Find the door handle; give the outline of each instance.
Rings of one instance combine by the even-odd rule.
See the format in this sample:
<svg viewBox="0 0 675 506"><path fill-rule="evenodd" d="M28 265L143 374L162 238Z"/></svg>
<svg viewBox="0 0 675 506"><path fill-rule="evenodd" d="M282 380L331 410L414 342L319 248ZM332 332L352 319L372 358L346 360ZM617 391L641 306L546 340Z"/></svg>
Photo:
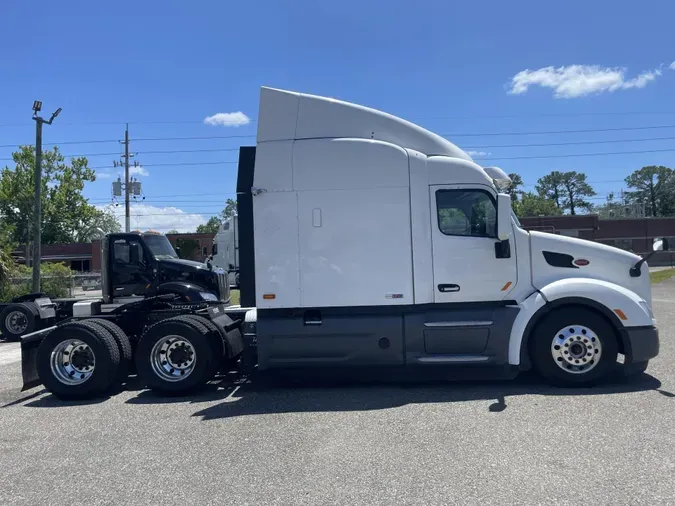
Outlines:
<svg viewBox="0 0 675 506"><path fill-rule="evenodd" d="M460 291L460 286L456 284L439 284L438 286L438 290L443 293L448 292L456 292Z"/></svg>

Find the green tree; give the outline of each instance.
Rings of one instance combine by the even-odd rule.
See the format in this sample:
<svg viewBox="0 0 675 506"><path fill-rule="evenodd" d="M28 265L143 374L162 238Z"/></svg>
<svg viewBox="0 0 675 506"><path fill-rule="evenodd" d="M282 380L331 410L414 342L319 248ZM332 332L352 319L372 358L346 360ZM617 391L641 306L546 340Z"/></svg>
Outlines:
<svg viewBox="0 0 675 506"><path fill-rule="evenodd" d="M562 205L563 199L563 173L558 171L554 171L549 174L538 179L535 189L539 196L548 200L552 201L559 210L563 209Z"/></svg>
<svg viewBox="0 0 675 506"><path fill-rule="evenodd" d="M217 233L220 226L221 222L219 218L213 215L206 224L201 224L197 227L196 232L199 233Z"/></svg>
<svg viewBox="0 0 675 506"><path fill-rule="evenodd" d="M167 235L170 234L177 234L180 232L176 229L172 229L170 230L166 233Z"/></svg>
<svg viewBox="0 0 675 506"><path fill-rule="evenodd" d="M95 181L95 174L85 157L72 158L68 164L57 147L43 152L41 201L42 213L42 243L74 242L81 230L106 220L104 212L89 204L82 192L86 183ZM34 174L35 152L33 146L21 146L18 151L13 153L14 169L6 167L0 171L0 212L4 217L5 222L14 228L10 239L17 243L26 243L30 241L34 211Z"/></svg>
<svg viewBox="0 0 675 506"><path fill-rule="evenodd" d="M504 191L511 196L512 203L518 200L518 197L524 193L520 188L524 185L522 178L519 174L515 173L510 173L508 175L512 182L508 189Z"/></svg>
<svg viewBox="0 0 675 506"><path fill-rule="evenodd" d="M633 190L626 192L626 198L629 203L638 203L645 206L647 214L651 216L672 216L675 212L675 170L663 166L646 166L635 171L625 178L626 185Z"/></svg>
<svg viewBox="0 0 675 506"><path fill-rule="evenodd" d="M229 197L226 201L225 207L220 214L221 220L224 221L228 219L237 214L237 202Z"/></svg>
<svg viewBox="0 0 675 506"><path fill-rule="evenodd" d="M586 200L587 197L591 197L597 194L586 180L586 174L571 171L563 173L563 183L565 194L563 201L564 209L569 210L571 215L577 214L577 210L581 210L590 211L593 207L591 203Z"/></svg>
<svg viewBox="0 0 675 506"><path fill-rule="evenodd" d="M554 171L549 174L539 179L535 188L539 195L554 202L557 208L561 211L569 210L571 215L576 215L578 210L584 210L588 211L592 209L592 204L585 199L588 197L595 196L596 193L586 180L586 175L575 171L562 172Z"/></svg>
<svg viewBox="0 0 675 506"><path fill-rule="evenodd" d="M615 199L614 192L610 192L607 197L605 203L593 207L593 212L597 214L602 219L607 219L623 217L627 217L626 210L627 206L627 202Z"/></svg>
<svg viewBox="0 0 675 506"><path fill-rule="evenodd" d="M83 223L78 232L76 233L75 238L78 242L89 242L95 239L100 239L103 235L111 233L117 233L121 232L121 226L114 214L112 210L108 208L96 209L96 213L92 216L88 223Z"/></svg>
<svg viewBox="0 0 675 506"><path fill-rule="evenodd" d="M554 201L543 196L530 192L521 195L519 200L514 203L513 204L515 214L519 217L554 216L561 215L562 211L556 205Z"/></svg>
<svg viewBox="0 0 675 506"><path fill-rule="evenodd" d="M11 227L3 221L0 221L0 292L2 291L5 284L9 278L17 268L17 264L11 254L14 245L7 240L11 233ZM0 220L2 217L0 214Z"/></svg>

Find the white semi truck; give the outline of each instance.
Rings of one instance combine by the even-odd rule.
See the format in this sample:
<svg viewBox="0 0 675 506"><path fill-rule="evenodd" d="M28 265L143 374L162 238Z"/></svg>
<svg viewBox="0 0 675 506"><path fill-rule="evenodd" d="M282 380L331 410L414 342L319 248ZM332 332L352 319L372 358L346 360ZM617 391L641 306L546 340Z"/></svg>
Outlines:
<svg viewBox="0 0 675 506"><path fill-rule="evenodd" d="M236 214L223 222L220 227L213 240L212 254L206 261L211 263L216 267L225 270L228 274L228 281L231 287L239 288L239 261L238 240L239 236L238 229L238 220Z"/></svg>
<svg viewBox="0 0 675 506"><path fill-rule="evenodd" d="M501 191L510 181L500 168L482 167L447 139L390 114L338 100L263 87L261 91L256 146L240 147L237 186L241 305L231 306L223 299L176 303L144 301L134 313L120 306L108 314L95 304L79 304L70 321L23 338L23 375L35 384L55 370L70 371L64 351L76 350L83 379L118 374L106 348L96 341L103 320L129 334L138 372L155 390L176 392L201 386L222 366L239 359L261 371L279 369L328 369L421 372L442 370L445 375L488 374L498 369L508 376L533 368L553 384L572 386L589 385L605 378L622 354L627 372L643 371L659 350L659 337L652 311L650 277L645 259L631 253L585 240L524 230L512 212L510 197ZM79 387L79 396L89 392L86 386L51 377L44 384L61 395ZM668 249L667 240L655 239L654 250ZM138 310L146 315L139 325ZM36 342L49 332L37 349Z"/></svg>

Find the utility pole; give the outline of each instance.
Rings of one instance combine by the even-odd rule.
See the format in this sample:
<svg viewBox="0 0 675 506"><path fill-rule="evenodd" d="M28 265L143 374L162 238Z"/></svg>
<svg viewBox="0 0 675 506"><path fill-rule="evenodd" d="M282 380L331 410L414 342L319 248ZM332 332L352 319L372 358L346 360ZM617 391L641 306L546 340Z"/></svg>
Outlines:
<svg viewBox="0 0 675 506"><path fill-rule="evenodd" d="M42 101L34 101L33 108L33 118L36 122L36 150L34 176L34 188L35 198L33 224L33 255L32 290L35 294L40 291L40 274L41 252L41 184L42 174L41 170L42 156L42 127L44 123L50 125L63 109L59 108L54 112L49 120L45 120L37 114L41 111Z"/></svg>
<svg viewBox="0 0 675 506"><path fill-rule="evenodd" d="M128 124L126 124L124 141L119 142L124 145L124 154L120 156L123 160L113 162L114 167L124 166L124 183L118 178L118 182L113 182L113 197L121 196L124 190L125 216L125 232L129 233L131 228L130 223L130 199L132 195L136 198L136 196L141 195L141 186L140 182L130 177L130 170L131 168L130 159L135 155L129 151L130 145ZM134 162L133 167L139 167L138 162Z"/></svg>
<svg viewBox="0 0 675 506"><path fill-rule="evenodd" d="M127 122L125 132L125 139L124 143L125 147L124 161L125 165L125 232L128 233L130 232L130 195L129 172L130 161L129 150L129 133L128 124Z"/></svg>

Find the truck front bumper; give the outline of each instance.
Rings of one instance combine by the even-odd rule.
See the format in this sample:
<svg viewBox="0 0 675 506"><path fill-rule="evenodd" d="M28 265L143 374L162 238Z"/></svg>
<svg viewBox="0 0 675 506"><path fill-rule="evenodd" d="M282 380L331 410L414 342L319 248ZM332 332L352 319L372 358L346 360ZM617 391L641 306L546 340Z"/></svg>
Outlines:
<svg viewBox="0 0 675 506"><path fill-rule="evenodd" d="M654 326L647 326L645 327L628 327L623 329L622 334L624 349L625 363L637 363L649 360L657 356L659 352L659 334L658 329Z"/></svg>

